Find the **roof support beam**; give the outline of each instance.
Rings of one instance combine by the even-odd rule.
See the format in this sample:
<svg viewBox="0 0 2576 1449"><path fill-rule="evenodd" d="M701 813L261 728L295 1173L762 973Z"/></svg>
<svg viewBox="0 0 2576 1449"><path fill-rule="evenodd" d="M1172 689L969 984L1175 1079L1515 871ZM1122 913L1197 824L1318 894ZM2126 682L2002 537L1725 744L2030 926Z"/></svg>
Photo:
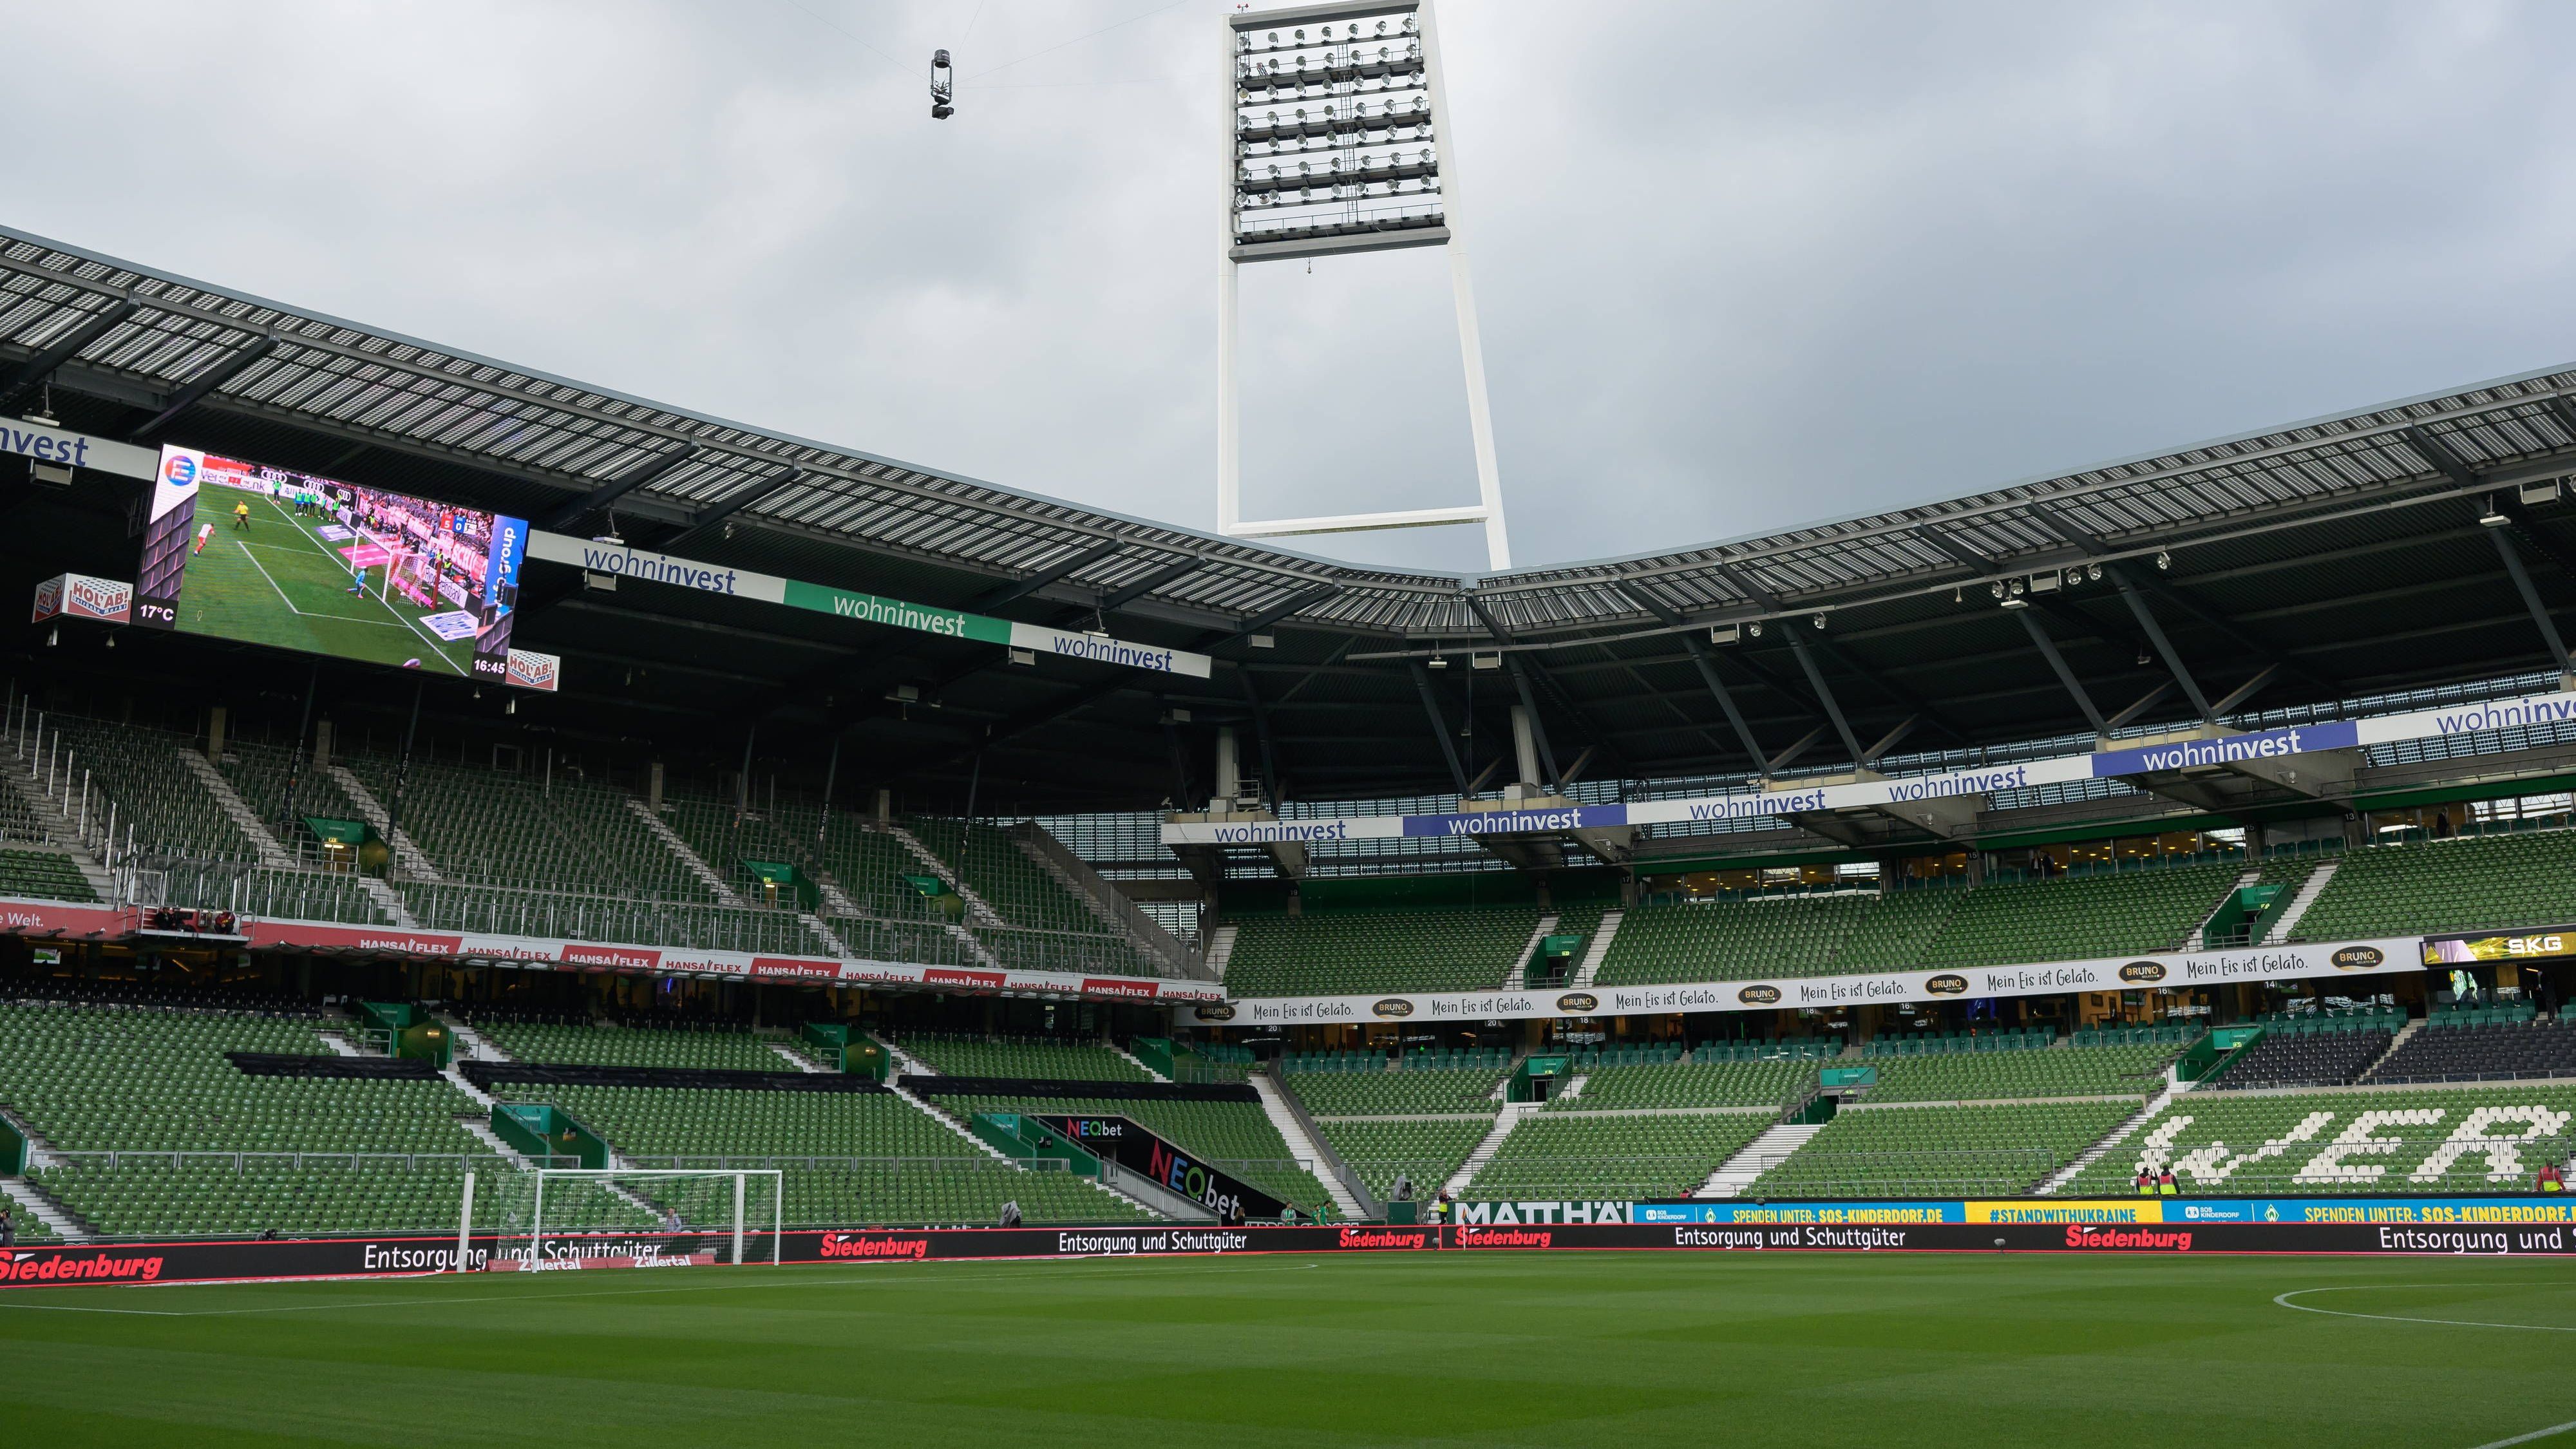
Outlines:
<svg viewBox="0 0 2576 1449"><path fill-rule="evenodd" d="M2513 522L2524 541L2572 582L2576 582L2576 554L2565 547L2551 530L2516 497L2513 490L2505 489L2496 496L2493 507Z"/></svg>
<svg viewBox="0 0 2576 1449"><path fill-rule="evenodd" d="M1108 540L1085 550L1077 550L1051 565L1014 582L997 587L979 596L967 607L973 611L984 611L1007 604L1063 579L1085 567L1116 555L1126 547L1123 540Z"/></svg>
<svg viewBox="0 0 2576 1449"><path fill-rule="evenodd" d="M139 310L139 303L129 298L102 310L85 323L36 354L0 384L0 413L15 413L24 401L46 382L59 367Z"/></svg>
<svg viewBox="0 0 2576 1449"><path fill-rule="evenodd" d="M1830 727L1825 724L1818 724L1775 756L1764 762L1761 767L1762 774L1766 779L1785 768L1826 736Z"/></svg>
<svg viewBox="0 0 2576 1449"><path fill-rule="evenodd" d="M586 494L556 510L537 526L553 531L567 529L696 456L701 450L693 443L645 458L617 476L599 484Z"/></svg>
<svg viewBox="0 0 2576 1449"><path fill-rule="evenodd" d="M2504 528L2491 528L2488 532L2506 570L2538 629L2563 678L2576 679L2576 668L2571 668L2569 652L2551 614L2540 597L2525 565Z"/></svg>
<svg viewBox="0 0 2576 1449"><path fill-rule="evenodd" d="M1617 584L1619 591L1673 628L1706 687L1719 704L1745 753L1759 771L1766 758L1733 696L1715 667L1706 637L1688 626L1681 615L1636 583L1622 581Z"/></svg>
<svg viewBox="0 0 2576 1449"><path fill-rule="evenodd" d="M1783 630L1794 654L1816 694L1835 732L1845 746L1856 766L1862 764L1863 750L1824 678L1808 646L1798 637L1793 626Z"/></svg>
<svg viewBox="0 0 2576 1449"><path fill-rule="evenodd" d="M212 363L174 395L160 413L130 432L127 441L140 443L190 411L217 388L276 349L280 339L272 335L261 337L238 350Z"/></svg>
<svg viewBox="0 0 2576 1449"><path fill-rule="evenodd" d="M1449 732L1427 669L1421 661L1410 661L1410 672L1450 773L1462 797L1470 793L1468 779Z"/></svg>
<svg viewBox="0 0 2576 1449"><path fill-rule="evenodd" d="M1923 716L1917 713L1908 715L1868 749L1862 757L1861 762L1865 768L1872 766L1906 737L1922 722Z"/></svg>
<svg viewBox="0 0 2576 1449"><path fill-rule="evenodd" d="M1528 671L1518 654L1507 654L1504 659L1515 686L1546 778L1541 783L1552 792L1558 789L1561 779L1543 721L1533 699Z"/></svg>
<svg viewBox="0 0 2576 1449"><path fill-rule="evenodd" d="M2173 692L2175 687L2171 679L2158 683L2130 704L2108 717L2106 723L2109 729L2115 730L2132 722Z"/></svg>
<svg viewBox="0 0 2576 1449"><path fill-rule="evenodd" d="M1236 670L1235 674L1249 710L1259 752L1262 797L1275 808L1279 799L1276 751L1267 709L1258 692L1255 680L1250 671Z"/></svg>
<svg viewBox="0 0 2576 1449"><path fill-rule="evenodd" d="M2025 608L2011 611L2021 622L2036 647L2080 710L2097 735L2107 735L2110 727L2087 691L2066 662L2034 610Z"/></svg>
<svg viewBox="0 0 2576 1449"><path fill-rule="evenodd" d="M2254 675L2213 704L2213 713L2225 715L2268 685L2281 673L2282 667L2277 664L2267 664Z"/></svg>
<svg viewBox="0 0 2576 1449"><path fill-rule="evenodd" d="M2121 572L2115 571L2114 576L2123 597L2170 673L2183 690L2204 722L2215 723L2215 713L2154 615L2141 591Z"/></svg>

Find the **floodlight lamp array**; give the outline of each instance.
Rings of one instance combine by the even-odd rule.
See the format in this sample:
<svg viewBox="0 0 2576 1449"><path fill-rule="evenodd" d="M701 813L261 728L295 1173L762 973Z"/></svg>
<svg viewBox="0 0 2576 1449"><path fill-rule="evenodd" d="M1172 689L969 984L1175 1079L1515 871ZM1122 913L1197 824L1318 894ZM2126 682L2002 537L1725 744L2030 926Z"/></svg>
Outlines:
<svg viewBox="0 0 2576 1449"><path fill-rule="evenodd" d="M1346 239L1355 248L1380 244L1391 233L1410 233L1432 242L1446 219L1429 75L1418 15L1408 7L1354 18L1238 29L1235 36L1235 151L1231 211L1238 246L1292 242L1311 247Z"/></svg>

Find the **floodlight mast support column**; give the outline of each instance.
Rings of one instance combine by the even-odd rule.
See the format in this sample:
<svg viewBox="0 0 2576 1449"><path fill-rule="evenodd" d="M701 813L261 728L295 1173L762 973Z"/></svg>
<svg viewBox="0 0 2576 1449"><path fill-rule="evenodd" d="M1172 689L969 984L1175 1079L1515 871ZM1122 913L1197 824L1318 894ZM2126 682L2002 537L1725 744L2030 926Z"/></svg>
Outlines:
<svg viewBox="0 0 2576 1449"><path fill-rule="evenodd" d="M1511 560L1478 316L1460 223L1456 152L1431 0L1316 0L1307 4L1222 17L1224 76L1219 278L1217 531L1226 536L1265 537L1482 523L1490 570L1507 570ZM1448 248L1479 499L1471 505L1244 522L1241 503L1242 470L1239 269L1246 261L1284 260L1428 245ZM1423 101L1437 161L1426 162L1424 188L1414 199L1439 205L1420 225L1386 232L1360 226L1243 256L1245 245L1260 239L1238 229L1245 202L1245 148L1239 114L1247 103L1244 39L1256 28L1412 15L1416 30L1402 38L1420 46ZM1365 179L1351 182L1353 205L1369 200ZM1341 171L1333 170L1328 203L1339 199ZM1381 158L1391 178L1403 170L1399 157ZM1352 25L1341 44L1354 47L1363 43ZM1390 119L1384 144L1393 147L1396 126ZM1328 64L1317 80L1328 88L1333 84ZM1387 200L1397 200L1398 184L1389 180ZM1274 184L1265 194L1275 200L1286 193ZM1331 100L1323 102L1331 135Z"/></svg>

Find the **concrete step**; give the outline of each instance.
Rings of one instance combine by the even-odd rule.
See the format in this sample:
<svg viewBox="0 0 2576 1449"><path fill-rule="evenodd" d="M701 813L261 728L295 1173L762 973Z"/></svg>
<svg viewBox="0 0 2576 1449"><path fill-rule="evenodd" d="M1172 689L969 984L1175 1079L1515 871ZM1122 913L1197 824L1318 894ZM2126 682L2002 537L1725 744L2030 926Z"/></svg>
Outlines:
<svg viewBox="0 0 2576 1449"><path fill-rule="evenodd" d="M1529 938L1498 984L1497 989L1508 990L1518 989L1522 984L1528 964L1547 935L1554 931L1561 917L1553 912L1541 915Z"/></svg>
<svg viewBox="0 0 2576 1449"><path fill-rule="evenodd" d="M740 906L744 902L722 876L642 800L630 797L624 803L629 811L682 863L689 873L712 891L721 903L730 906Z"/></svg>
<svg viewBox="0 0 2576 1449"><path fill-rule="evenodd" d="M2164 1109L2174 1098L2178 1090L2171 1085L2150 1099L2140 1111L2125 1119L2101 1140L2085 1150L2065 1167L2052 1174L2031 1190L2034 1196L2054 1196L2085 1170L2111 1152Z"/></svg>
<svg viewBox="0 0 2576 1449"><path fill-rule="evenodd" d="M251 810L211 761L193 748L179 747L174 753L249 841L263 865L292 868L295 863L263 821Z"/></svg>
<svg viewBox="0 0 2576 1449"><path fill-rule="evenodd" d="M1452 1176L1442 1184L1442 1189L1455 1197L1463 1193L1475 1176L1493 1157L1520 1121L1542 1108L1543 1102L1506 1103L1497 1116L1494 1125Z"/></svg>
<svg viewBox="0 0 2576 1449"><path fill-rule="evenodd" d="M1694 1198L1733 1198L1741 1195L1754 1181L1798 1150L1822 1130L1822 1123L1782 1123L1772 1126L1715 1169L1699 1188L1691 1194Z"/></svg>
<svg viewBox="0 0 2576 1449"><path fill-rule="evenodd" d="M334 764L326 767L325 772L342 790L368 823L387 836L396 866L408 877L435 882L443 878L406 831L389 830L390 818L385 806L356 775L343 766Z"/></svg>
<svg viewBox="0 0 2576 1449"><path fill-rule="evenodd" d="M2312 872L2288 906L2265 933L2262 944L2278 944L2286 941L2290 933L2338 872L2340 860L2329 860Z"/></svg>
<svg viewBox="0 0 2576 1449"><path fill-rule="evenodd" d="M0 1178L0 1192L16 1203L24 1215L44 1224L55 1236L67 1242L89 1242L96 1236L86 1223L38 1185L25 1179Z"/></svg>
<svg viewBox="0 0 2576 1449"><path fill-rule="evenodd" d="M1255 1073L1248 1079L1261 1100L1264 1113L1291 1152L1322 1183L1344 1220L1359 1220L1368 1216L1364 1206L1339 1179L1331 1164L1338 1164L1326 1147L1307 1132L1296 1111L1289 1105L1278 1083L1265 1074Z"/></svg>
<svg viewBox="0 0 2576 1449"><path fill-rule="evenodd" d="M1222 981L1239 933L1239 926L1228 924L1216 927L1210 934L1204 958L1215 980Z"/></svg>
<svg viewBox="0 0 2576 1449"><path fill-rule="evenodd" d="M1624 918L1624 911L1612 910L1605 913L1579 962L1570 985L1577 990L1591 989Z"/></svg>

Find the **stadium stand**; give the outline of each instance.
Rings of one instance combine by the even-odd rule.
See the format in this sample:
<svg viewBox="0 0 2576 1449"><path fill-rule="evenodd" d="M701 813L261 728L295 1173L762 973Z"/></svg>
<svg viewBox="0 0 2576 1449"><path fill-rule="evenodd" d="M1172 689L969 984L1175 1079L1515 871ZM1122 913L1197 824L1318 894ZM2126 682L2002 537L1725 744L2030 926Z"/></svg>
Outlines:
<svg viewBox="0 0 2576 1449"><path fill-rule="evenodd" d="M1874 908L1855 927L1834 962L1834 970L1848 972L1911 969L1926 962L1933 941L1939 937L1970 890L1964 882L1934 881L1883 892Z"/></svg>
<svg viewBox="0 0 2576 1449"><path fill-rule="evenodd" d="M800 917L788 911L665 900L652 900L404 879L394 888L421 928L621 943L742 951L814 954L821 948Z"/></svg>
<svg viewBox="0 0 2576 1449"><path fill-rule="evenodd" d="M712 903L718 898L627 806L632 797L621 791L587 784L568 777L542 781L515 772L413 760L406 771L382 756L352 755L343 762L389 810L398 810L398 824L448 881L537 888L597 898Z"/></svg>
<svg viewBox="0 0 2576 1449"><path fill-rule="evenodd" d="M1528 942L1543 913L1533 906L1472 909L1374 910L1370 909L1318 910L1299 916L1264 913L1229 918L1239 928L1227 974L1230 992L1243 996L1418 991L1469 990L1500 985Z"/></svg>
<svg viewBox="0 0 2576 1449"><path fill-rule="evenodd" d="M1145 1069L1105 1044L1056 1038L1028 1037L1006 1038L926 1033L886 1034L884 1038L941 1074L1014 1080L1144 1082L1153 1079Z"/></svg>
<svg viewBox="0 0 2576 1449"><path fill-rule="evenodd" d="M1836 955L1879 899L1873 894L1842 893L1710 900L1641 908L1626 914L1596 979L1606 985L1822 974L1834 969Z"/></svg>
<svg viewBox="0 0 2576 1449"><path fill-rule="evenodd" d="M89 770L97 787L117 806L120 832L130 826L139 845L172 853L215 859L256 860L254 844L178 756L179 751L199 749L194 739L143 727L61 715L49 718L45 727L60 733L75 762L73 768Z"/></svg>
<svg viewBox="0 0 2576 1449"><path fill-rule="evenodd" d="M243 917L324 921L364 925L390 924L385 912L356 877L346 873L291 869L229 860L203 860L180 856L153 856L140 862L150 881L159 882L157 903L231 912Z"/></svg>
<svg viewBox="0 0 2576 1449"><path fill-rule="evenodd" d="M2118 1195L2129 1191L2138 1171L2171 1168L2182 1191L2242 1194L2331 1192L2359 1187L2382 1191L2487 1193L2527 1191L2542 1161L2566 1162L2576 1145L2576 1082L2503 1088L2361 1089L2216 1096L2187 1093L2070 1181L2063 1194Z"/></svg>
<svg viewBox="0 0 2576 1449"><path fill-rule="evenodd" d="M2330 1086L2353 1083L2389 1050L2394 1033L2371 1016L2344 1020L2324 1020L2267 1027L2259 1040L2237 1052L2203 1089L2236 1090L2298 1086Z"/></svg>
<svg viewBox="0 0 2576 1449"><path fill-rule="evenodd" d="M2508 1007L2493 1020L2485 1010L2438 1013L2369 1072L2367 1080L2376 1083L2415 1083L2576 1076L2576 1023L2565 1019L2533 1020L2526 1005L2518 1017Z"/></svg>
<svg viewBox="0 0 2576 1449"><path fill-rule="evenodd" d="M1353 1073L1323 1072L1294 1073L1290 1080L1299 1097L1315 1115L1360 1117L1484 1112L1488 1117L1496 1110L1495 1091L1504 1076L1501 1067L1465 1070L1408 1068L1403 1070Z"/></svg>
<svg viewBox="0 0 2576 1449"><path fill-rule="evenodd" d="M1059 1172L1035 1172L990 1156L914 1105L891 1093L824 1093L548 1085L540 1090L544 1102L561 1108L609 1142L626 1162L641 1168L775 1167L782 1172L784 1218L790 1225L941 1224L980 1225L995 1223L1005 1202L1017 1202L1031 1224L1148 1221L1153 1215L1084 1179ZM729 1184L708 1181L686 1188L641 1184L646 1195L677 1208L691 1223L721 1222L729 1213Z"/></svg>
<svg viewBox="0 0 2576 1449"><path fill-rule="evenodd" d="M1774 1198L1802 1196L2011 1196L2033 1190L2138 1109L2134 1098L2115 1101L2071 1101L1981 1106L1898 1106L1849 1108L1839 1113L1808 1142L1755 1180L1749 1195Z"/></svg>
<svg viewBox="0 0 2576 1449"><path fill-rule="evenodd" d="M2293 930L2294 940L2316 940L2576 922L2576 831L2557 830L2404 842L2344 853L2335 874Z"/></svg>
<svg viewBox="0 0 2576 1449"><path fill-rule="evenodd" d="M320 841L301 822L308 817L352 820L364 817L327 769L315 768L308 757L300 760L294 750L246 741L228 741L215 766L256 818L270 825L280 844L292 853L310 857ZM290 808L289 783L293 788Z"/></svg>
<svg viewBox="0 0 2576 1449"><path fill-rule="evenodd" d="M1382 1201L1391 1197L1400 1176L1411 1181L1416 1200L1427 1200L1460 1167L1493 1126L1491 1111L1484 1114L1442 1118L1319 1118L1317 1124L1327 1143Z"/></svg>
<svg viewBox="0 0 2576 1449"><path fill-rule="evenodd" d="M0 849L0 896L91 902L98 900L97 893L70 858L56 851Z"/></svg>
<svg viewBox="0 0 2576 1449"><path fill-rule="evenodd" d="M2209 862L2033 881L1990 882L1968 891L1919 962L1926 967L1973 966L2086 958L2180 948L2216 905L2242 869L2241 862Z"/></svg>
<svg viewBox="0 0 2576 1449"><path fill-rule="evenodd" d="M1770 1111L1735 1111L1540 1113L1520 1122L1467 1186L1469 1197L1564 1200L1684 1196L1700 1185L1721 1162L1734 1155L1775 1122Z"/></svg>
<svg viewBox="0 0 2576 1449"><path fill-rule="evenodd" d="M1806 1093L1817 1077L1812 1063L1778 1060L1753 1062L1708 1063L1676 1061L1656 1064L1578 1067L1585 1080L1579 1095L1550 1100L1546 1113L1577 1113L1614 1110L1752 1106L1783 1106Z"/></svg>
<svg viewBox="0 0 2576 1449"><path fill-rule="evenodd" d="M1019 928L1096 936L1121 934L1034 860L1007 833L985 825L956 820L908 816L898 822L954 872L960 880L1008 924Z"/></svg>
<svg viewBox="0 0 2576 1449"><path fill-rule="evenodd" d="M461 1013L487 1041L515 1060L522 1062L774 1072L786 1065L763 1038L739 1027L720 1026L698 1029L562 1024L513 1020L505 1015L468 1009Z"/></svg>
<svg viewBox="0 0 2576 1449"><path fill-rule="evenodd" d="M1869 1093L1870 1102L1958 1101L2106 1096L2143 1097L2163 1086L2166 1066L2183 1050L2183 1043L2157 1042L2142 1044L2022 1048L1902 1058L1877 1062L1879 1080Z"/></svg>
<svg viewBox="0 0 2576 1449"><path fill-rule="evenodd" d="M458 1123L478 1114L475 1103L446 1081L311 1079L247 1075L225 1053L325 1054L312 1023L241 1014L87 1006L0 1005L0 1096L43 1136L60 1162L33 1172L36 1181L96 1229L109 1234L195 1234L276 1230L291 1233L454 1225L466 1163L486 1158L484 1146Z"/></svg>

